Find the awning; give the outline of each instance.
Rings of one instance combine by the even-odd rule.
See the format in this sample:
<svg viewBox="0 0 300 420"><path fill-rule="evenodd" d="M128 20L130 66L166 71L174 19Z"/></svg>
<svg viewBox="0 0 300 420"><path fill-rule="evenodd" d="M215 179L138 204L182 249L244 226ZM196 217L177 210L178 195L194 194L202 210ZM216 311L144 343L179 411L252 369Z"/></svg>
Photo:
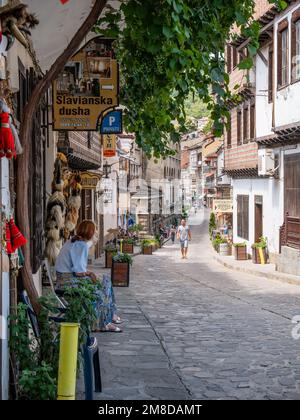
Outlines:
<svg viewBox="0 0 300 420"><path fill-rule="evenodd" d="M87 160L78 155L74 152L75 153L69 153L67 156L68 160L68 164L70 168L70 169L82 171L95 170L99 169L102 165L94 163Z"/></svg>
<svg viewBox="0 0 300 420"><path fill-rule="evenodd" d="M60 0L43 1L39 0L25 0L30 12L36 14L40 22L38 26L31 31L34 48L41 67L43 71L48 70L56 59L65 49L79 28L87 17L94 3L94 0L69 0L65 3ZM119 2L112 0L107 3L115 8L119 8ZM84 45L90 39L96 36L96 34L90 33L83 42Z"/></svg>

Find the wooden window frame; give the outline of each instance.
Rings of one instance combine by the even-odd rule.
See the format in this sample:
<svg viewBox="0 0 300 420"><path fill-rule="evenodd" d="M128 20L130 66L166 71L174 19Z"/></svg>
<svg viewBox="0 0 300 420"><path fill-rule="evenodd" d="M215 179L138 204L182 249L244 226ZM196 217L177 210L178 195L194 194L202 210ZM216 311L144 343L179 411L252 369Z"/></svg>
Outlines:
<svg viewBox="0 0 300 420"><path fill-rule="evenodd" d="M242 111L241 109L237 109L237 145L241 145L243 140L242 139Z"/></svg>
<svg viewBox="0 0 300 420"><path fill-rule="evenodd" d="M249 195L237 195L237 235L241 238L248 241L249 239Z"/></svg>
<svg viewBox="0 0 300 420"><path fill-rule="evenodd" d="M234 71L237 67L238 63L238 54L237 49L236 47L232 47L232 67Z"/></svg>
<svg viewBox="0 0 300 420"><path fill-rule="evenodd" d="M229 122L228 120L227 137L227 147L229 150L232 146L232 117L230 113Z"/></svg>
<svg viewBox="0 0 300 420"><path fill-rule="evenodd" d="M294 83L300 81L300 70L298 77L296 74L296 69L298 65L300 68L300 57L298 63L295 58L300 56L300 26L298 31L297 33L297 28L300 24L300 8L294 12L292 16L291 27L291 83ZM297 52L297 44L298 46L298 55ZM298 38L297 36L298 33Z"/></svg>
<svg viewBox="0 0 300 420"><path fill-rule="evenodd" d="M279 90L284 88L289 85L289 24L287 19L286 19L278 25L277 42L277 57L278 61L277 66L277 89ZM287 36L286 43L287 48L286 52L287 66L287 70L286 74L287 80L283 82L283 35L285 32Z"/></svg>
<svg viewBox="0 0 300 420"><path fill-rule="evenodd" d="M242 132L243 144L245 144L249 142L249 105L247 104L245 104L243 108L243 130Z"/></svg>
<svg viewBox="0 0 300 420"><path fill-rule="evenodd" d="M274 53L273 46L271 46L269 47L268 58L268 101L269 103L273 103L273 94L274 90L273 86L274 70Z"/></svg>
<svg viewBox="0 0 300 420"><path fill-rule="evenodd" d="M232 48L230 44L227 44L227 51L226 55L227 67L227 72L230 73L232 72Z"/></svg>
<svg viewBox="0 0 300 420"><path fill-rule="evenodd" d="M250 141L255 141L256 135L256 105L255 101L250 104Z"/></svg>

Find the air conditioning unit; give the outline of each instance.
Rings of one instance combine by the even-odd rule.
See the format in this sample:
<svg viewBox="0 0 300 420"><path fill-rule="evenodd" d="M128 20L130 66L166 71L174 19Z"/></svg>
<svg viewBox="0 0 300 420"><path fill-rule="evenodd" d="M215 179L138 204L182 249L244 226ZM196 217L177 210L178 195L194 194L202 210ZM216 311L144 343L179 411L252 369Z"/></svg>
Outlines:
<svg viewBox="0 0 300 420"><path fill-rule="evenodd" d="M272 176L274 175L275 167L275 158L273 149L264 148L258 150L258 175L261 176Z"/></svg>

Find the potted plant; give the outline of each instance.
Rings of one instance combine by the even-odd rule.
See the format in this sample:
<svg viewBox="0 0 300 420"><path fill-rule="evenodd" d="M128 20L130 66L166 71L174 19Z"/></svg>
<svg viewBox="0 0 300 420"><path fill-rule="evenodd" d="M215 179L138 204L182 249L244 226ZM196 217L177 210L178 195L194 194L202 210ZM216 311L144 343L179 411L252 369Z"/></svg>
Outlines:
<svg viewBox="0 0 300 420"><path fill-rule="evenodd" d="M213 232L217 227L215 213L212 212L210 215L209 226L209 233L211 239L212 237Z"/></svg>
<svg viewBox="0 0 300 420"><path fill-rule="evenodd" d="M113 256L117 253L117 248L113 244L109 244L104 247L105 252L105 268L111 268L112 266L112 260Z"/></svg>
<svg viewBox="0 0 300 420"><path fill-rule="evenodd" d="M233 244L234 250L234 255L236 260L247 260L248 258L247 250L247 246L245 242L241 243L235 243Z"/></svg>
<svg viewBox="0 0 300 420"><path fill-rule="evenodd" d="M255 264L264 264L266 263L268 258L267 251L267 238L263 237L261 237L260 239L259 237L259 242L254 243L252 246L252 262Z"/></svg>
<svg viewBox="0 0 300 420"><path fill-rule="evenodd" d="M129 285L130 266L133 262L133 257L126 253L119 253L113 256L113 258L111 272L111 278L113 286L118 287L128 287Z"/></svg>
<svg viewBox="0 0 300 420"><path fill-rule="evenodd" d="M226 239L221 237L219 234L212 242L214 249L221 255L226 256L231 255L231 252L230 245Z"/></svg>
<svg viewBox="0 0 300 420"><path fill-rule="evenodd" d="M134 240L133 238L129 238L124 240L123 241L123 246L122 250L124 253L133 254L134 252Z"/></svg>
<svg viewBox="0 0 300 420"><path fill-rule="evenodd" d="M152 255L153 249L153 244L152 240L146 239L141 242L142 252L145 255Z"/></svg>
<svg viewBox="0 0 300 420"><path fill-rule="evenodd" d="M162 247L162 243L159 235L157 235L156 234L155 239L151 240L154 251L155 250Z"/></svg>

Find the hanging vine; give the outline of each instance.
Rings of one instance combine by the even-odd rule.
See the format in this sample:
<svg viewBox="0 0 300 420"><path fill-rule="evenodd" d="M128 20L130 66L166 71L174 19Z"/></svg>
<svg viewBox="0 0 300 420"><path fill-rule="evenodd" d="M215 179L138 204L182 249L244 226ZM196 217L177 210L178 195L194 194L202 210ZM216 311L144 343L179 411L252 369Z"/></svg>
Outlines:
<svg viewBox="0 0 300 420"><path fill-rule="evenodd" d="M172 153L171 144L179 140L180 134L184 132L186 119L184 103L190 92L196 94L206 103L212 118L216 135L221 135L228 116L227 104L232 95L229 90L229 77L225 69L224 50L234 24L241 34L249 38L248 55L238 66L242 69L249 69L253 64L253 57L257 50L260 25L252 19L255 7L255 0L126 0L121 2L119 10L110 10L99 20L94 28L94 32L116 39L116 51L121 71L121 103L126 107L125 122L128 132L135 132L137 142L149 156L165 156ZM268 0L281 8L286 8L287 2L280 0Z"/></svg>

